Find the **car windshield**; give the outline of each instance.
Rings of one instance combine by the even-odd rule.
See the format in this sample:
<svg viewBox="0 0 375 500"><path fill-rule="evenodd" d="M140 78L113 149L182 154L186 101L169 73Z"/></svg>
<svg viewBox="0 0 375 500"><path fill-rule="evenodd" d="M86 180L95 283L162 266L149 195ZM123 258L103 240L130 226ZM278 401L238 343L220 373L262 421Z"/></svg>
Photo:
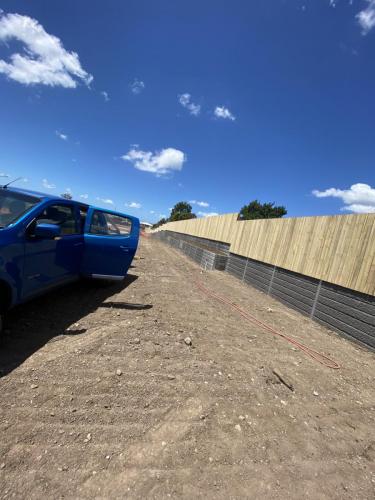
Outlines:
<svg viewBox="0 0 375 500"><path fill-rule="evenodd" d="M39 198L21 193L13 192L6 189L0 189L0 228L4 228L17 221L20 217L31 209L31 208L41 201Z"/></svg>

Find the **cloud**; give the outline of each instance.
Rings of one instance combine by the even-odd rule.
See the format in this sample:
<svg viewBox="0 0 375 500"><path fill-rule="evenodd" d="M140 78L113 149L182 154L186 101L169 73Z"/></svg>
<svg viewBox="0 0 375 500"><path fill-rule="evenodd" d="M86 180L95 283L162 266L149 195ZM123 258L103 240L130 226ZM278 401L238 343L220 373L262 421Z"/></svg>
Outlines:
<svg viewBox="0 0 375 500"><path fill-rule="evenodd" d="M375 26L375 0L366 0L368 4L366 8L359 12L356 16L358 22L362 29L362 34L367 35Z"/></svg>
<svg viewBox="0 0 375 500"><path fill-rule="evenodd" d="M201 106L193 103L191 100L191 96L188 92L178 96L179 101L182 106L188 110L190 114L194 116L198 116L199 115L201 110Z"/></svg>
<svg viewBox="0 0 375 500"><path fill-rule="evenodd" d="M142 207L142 205L140 203L136 202L132 202L128 203L125 203L125 206L129 208L133 208L138 209Z"/></svg>
<svg viewBox="0 0 375 500"><path fill-rule="evenodd" d="M127 154L121 157L123 160L131 162L136 169L143 171L154 173L159 176L167 174L173 171L178 171L182 170L183 165L186 160L186 156L182 151L172 148L167 148L160 151L153 152L149 151L143 151L134 146L133 148L129 150Z"/></svg>
<svg viewBox="0 0 375 500"><path fill-rule="evenodd" d="M155 214L155 211L154 210L150 210L151 215L152 214Z"/></svg>
<svg viewBox="0 0 375 500"><path fill-rule="evenodd" d="M62 133L62 132L56 130L55 133L59 138L65 141L69 140L68 139L68 136L67 135Z"/></svg>
<svg viewBox="0 0 375 500"><path fill-rule="evenodd" d="M46 189L55 189L56 187L56 185L52 183L50 183L47 179L43 179L42 182L43 187Z"/></svg>
<svg viewBox="0 0 375 500"><path fill-rule="evenodd" d="M189 203L193 205L197 205L201 207L205 207L205 208L209 207L209 203L204 201L190 200Z"/></svg>
<svg viewBox="0 0 375 500"><path fill-rule="evenodd" d="M140 94L145 88L145 83L142 81L135 78L133 82L129 85L131 92L136 95Z"/></svg>
<svg viewBox="0 0 375 500"><path fill-rule="evenodd" d="M10 177L10 175L4 172L0 172L0 177L1 177L5 178L3 177L8 178Z"/></svg>
<svg viewBox="0 0 375 500"><path fill-rule="evenodd" d="M219 214L215 212L205 212L199 211L198 214L198 216L205 217L218 216Z"/></svg>
<svg viewBox="0 0 375 500"><path fill-rule="evenodd" d="M103 97L105 102L108 102L110 99L108 93L105 91L101 91L100 93Z"/></svg>
<svg viewBox="0 0 375 500"><path fill-rule="evenodd" d="M95 199L100 202L105 204L114 205L114 204L113 200L109 199L105 199L98 197Z"/></svg>
<svg viewBox="0 0 375 500"><path fill-rule="evenodd" d="M229 109L223 106L216 106L215 110L214 111L214 115L218 118L224 119L228 119L232 121L234 121L236 118L230 111Z"/></svg>
<svg viewBox="0 0 375 500"><path fill-rule="evenodd" d="M80 198L84 199L88 199L88 194L82 194L81 193Z"/></svg>
<svg viewBox="0 0 375 500"><path fill-rule="evenodd" d="M343 211L349 211L357 213L375 213L375 188L372 188L370 185L362 183L358 183L352 185L349 189L345 190L334 188L325 189L325 191L313 190L312 193L315 197L321 198L332 197L341 199L345 205L340 209Z"/></svg>
<svg viewBox="0 0 375 500"><path fill-rule="evenodd" d="M41 24L29 17L17 14L2 15L0 11L0 41L6 42L13 40L20 42L24 49L22 53L13 53L8 62L0 59L0 73L4 74L11 79L25 85L41 84L51 86L61 86L67 88L75 88L80 80L88 86L94 78L82 68L77 53L65 50L59 38L46 32Z"/></svg>

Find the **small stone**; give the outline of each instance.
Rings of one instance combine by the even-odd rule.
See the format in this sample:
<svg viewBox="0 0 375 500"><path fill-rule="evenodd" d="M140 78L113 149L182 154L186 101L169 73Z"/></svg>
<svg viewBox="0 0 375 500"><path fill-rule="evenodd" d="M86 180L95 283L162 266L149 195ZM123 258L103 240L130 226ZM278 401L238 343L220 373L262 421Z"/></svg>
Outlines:
<svg viewBox="0 0 375 500"><path fill-rule="evenodd" d="M91 433L88 433L86 438L84 440L85 443L89 442L90 440L91 442L92 437Z"/></svg>
<svg viewBox="0 0 375 500"><path fill-rule="evenodd" d="M319 393L317 391L313 391L313 395L315 396L319 396Z"/></svg>
<svg viewBox="0 0 375 500"><path fill-rule="evenodd" d="M163 440L161 444L162 446L163 447L164 447L168 444L164 441Z"/></svg>
<svg viewBox="0 0 375 500"><path fill-rule="evenodd" d="M38 388L38 384L33 384L29 387L31 387L31 389L34 389Z"/></svg>
<svg viewBox="0 0 375 500"><path fill-rule="evenodd" d="M4 462L2 464L1 462L0 469L4 469L6 465Z"/></svg>
<svg viewBox="0 0 375 500"><path fill-rule="evenodd" d="M174 380L175 378L175 376L170 374L167 376L169 380Z"/></svg>
<svg viewBox="0 0 375 500"><path fill-rule="evenodd" d="M104 458L106 458L106 460L110 460L110 455L108 455Z"/></svg>
<svg viewBox="0 0 375 500"><path fill-rule="evenodd" d="M232 374L229 373L227 376L229 379L232 379Z"/></svg>
<svg viewBox="0 0 375 500"><path fill-rule="evenodd" d="M134 344L140 344L141 342L142 341L138 338L135 338L133 341Z"/></svg>
<svg viewBox="0 0 375 500"><path fill-rule="evenodd" d="M190 337L186 337L184 340L185 344L189 346L193 345L192 344L192 341Z"/></svg>
<svg viewBox="0 0 375 500"><path fill-rule="evenodd" d="M116 373L117 376L121 376L122 374L122 372L119 368L118 370L117 368Z"/></svg>
<svg viewBox="0 0 375 500"><path fill-rule="evenodd" d="M50 416L55 416L55 413L54 412L50 412Z"/></svg>
<svg viewBox="0 0 375 500"><path fill-rule="evenodd" d="M267 312L273 312L273 309L269 307L267 308Z"/></svg>
<svg viewBox="0 0 375 500"><path fill-rule="evenodd" d="M242 420L246 419L245 418L243 415L239 415L239 419Z"/></svg>
<svg viewBox="0 0 375 500"><path fill-rule="evenodd" d="M243 431L242 430L241 426L238 424L236 426L235 424L235 429L239 432Z"/></svg>

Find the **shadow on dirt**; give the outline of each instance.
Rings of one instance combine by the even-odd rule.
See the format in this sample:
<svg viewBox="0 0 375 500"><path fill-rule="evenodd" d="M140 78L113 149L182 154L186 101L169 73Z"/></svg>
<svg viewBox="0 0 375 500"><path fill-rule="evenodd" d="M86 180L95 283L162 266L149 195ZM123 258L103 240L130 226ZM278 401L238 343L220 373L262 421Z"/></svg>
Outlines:
<svg viewBox="0 0 375 500"><path fill-rule="evenodd" d="M134 310L143 310L150 309L154 306L151 304L139 304L135 303L117 302L116 302L107 301L100 305L100 307L105 308L123 309Z"/></svg>
<svg viewBox="0 0 375 500"><path fill-rule="evenodd" d="M110 307L133 310L149 309L153 305L131 304L126 302L106 301L132 284L139 277L129 273L123 282L107 283L95 281L80 281L59 289L10 311L6 320L5 331L0 346L0 377L8 374L49 341L62 335L75 336L87 332L79 323L83 318L100 307Z"/></svg>

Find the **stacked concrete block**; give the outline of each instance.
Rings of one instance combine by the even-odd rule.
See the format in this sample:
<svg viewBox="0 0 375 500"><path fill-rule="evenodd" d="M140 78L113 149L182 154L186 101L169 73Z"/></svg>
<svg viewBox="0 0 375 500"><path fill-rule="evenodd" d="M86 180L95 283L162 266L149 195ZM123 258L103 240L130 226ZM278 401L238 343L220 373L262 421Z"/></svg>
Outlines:
<svg viewBox="0 0 375 500"><path fill-rule="evenodd" d="M228 257L229 245L223 244L209 240L167 231L161 231L153 234L153 236L181 251L190 258L199 264L203 269L210 270L225 270ZM225 247L225 251L221 250Z"/></svg>
<svg viewBox="0 0 375 500"><path fill-rule="evenodd" d="M230 254L227 264L226 271L246 283L276 298L290 307L331 328L351 338L375 349L375 297L367 295L345 288L341 287L264 263L236 255Z"/></svg>

